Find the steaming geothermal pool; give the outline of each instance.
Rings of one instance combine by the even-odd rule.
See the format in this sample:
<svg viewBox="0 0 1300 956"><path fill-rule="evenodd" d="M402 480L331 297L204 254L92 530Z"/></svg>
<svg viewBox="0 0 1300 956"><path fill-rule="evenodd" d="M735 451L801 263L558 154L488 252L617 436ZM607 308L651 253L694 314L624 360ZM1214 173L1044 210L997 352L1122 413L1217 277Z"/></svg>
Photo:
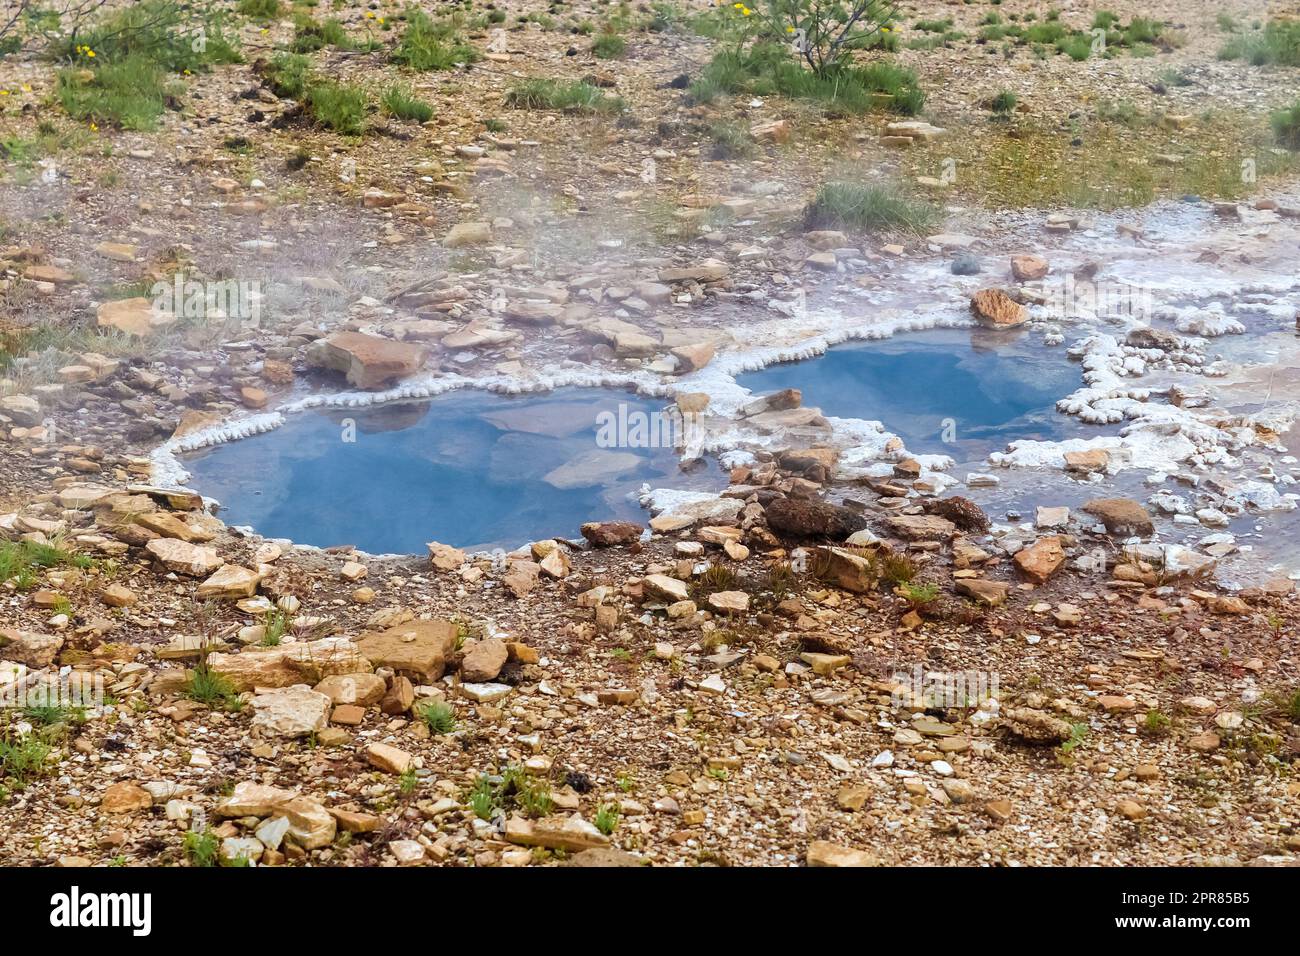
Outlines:
<svg viewBox="0 0 1300 956"><path fill-rule="evenodd" d="M596 441L600 412L658 412L666 402L607 389L567 388L536 396L510 397L479 391L450 392L432 399L346 409L318 409L290 415L281 427L262 434L212 447L185 457L193 488L221 502L227 523L253 526L260 534L317 546L352 545L371 553L422 553L430 540L470 549L514 548L527 541L555 536L577 538L581 523L592 520L646 520L635 494L642 484L719 491L727 482L715 463L683 474L673 448L601 448Z"/></svg>
<svg viewBox="0 0 1300 956"><path fill-rule="evenodd" d="M911 453L947 454L960 463L977 463L1015 439L1054 441L1105 433L1055 410L1056 401L1081 386L1081 372L1060 347L1048 347L1027 335L964 329L936 329L897 335L889 339L837 346L816 359L775 365L736 377L739 384L759 394L786 388L800 388L805 405L820 407L827 416L876 420L902 439Z"/></svg>

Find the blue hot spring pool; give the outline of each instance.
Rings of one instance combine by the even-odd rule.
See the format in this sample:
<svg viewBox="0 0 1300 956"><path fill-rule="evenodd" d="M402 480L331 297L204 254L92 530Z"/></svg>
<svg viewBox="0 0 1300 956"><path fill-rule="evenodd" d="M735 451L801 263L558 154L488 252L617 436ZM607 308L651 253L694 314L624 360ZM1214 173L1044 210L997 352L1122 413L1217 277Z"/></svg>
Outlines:
<svg viewBox="0 0 1300 956"><path fill-rule="evenodd" d="M318 546L351 545L372 553L423 553L426 541L474 549L513 548L528 541L548 537L578 537L581 523L594 520L646 520L634 494L641 485L719 490L727 481L714 463L684 474L672 447L601 447L597 440L600 412L660 412L664 402L610 390L575 388L528 396L504 396L479 391L451 392L436 398L359 408L311 410L290 415L279 429L186 455L191 487L222 502L221 518L231 524L253 526L260 534Z"/></svg>

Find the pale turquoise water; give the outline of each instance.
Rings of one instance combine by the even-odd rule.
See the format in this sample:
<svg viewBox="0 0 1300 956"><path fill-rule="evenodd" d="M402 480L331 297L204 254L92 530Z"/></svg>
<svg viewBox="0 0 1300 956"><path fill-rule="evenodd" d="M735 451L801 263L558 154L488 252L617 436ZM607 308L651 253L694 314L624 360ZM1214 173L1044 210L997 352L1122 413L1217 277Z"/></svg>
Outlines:
<svg viewBox="0 0 1300 956"><path fill-rule="evenodd" d="M626 403L630 411L655 412L664 402L602 389L564 389L542 395L509 397L482 392L453 392L430 400L342 410L315 410L292 415L275 431L197 452L185 460L193 488L222 502L221 518L231 524L252 526L261 534L319 546L352 545L372 553L423 553L427 541L468 548L515 547L530 540L554 536L577 537L583 521L648 519L633 495L644 481L656 487L722 488L726 482L715 464L684 475L672 448L600 448L597 444L597 415ZM355 424L355 441L345 441L349 420Z"/></svg>
<svg viewBox="0 0 1300 956"><path fill-rule="evenodd" d="M737 382L759 394L787 388L802 389L804 405L819 407L825 415L881 421L887 430L899 435L911 452L948 454L960 462L978 461L1016 439L1054 440L1097 433L1055 410L1055 402L1082 385L1080 366L1070 361L1061 347L1048 348L1025 336L936 329L874 341L838 346L814 359L777 365L737 377Z"/></svg>

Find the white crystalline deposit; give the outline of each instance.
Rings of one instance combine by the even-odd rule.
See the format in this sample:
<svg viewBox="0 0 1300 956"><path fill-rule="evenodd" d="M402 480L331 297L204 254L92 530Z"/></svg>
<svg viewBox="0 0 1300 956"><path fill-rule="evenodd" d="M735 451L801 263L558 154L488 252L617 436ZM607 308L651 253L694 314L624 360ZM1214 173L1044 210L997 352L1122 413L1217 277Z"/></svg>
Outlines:
<svg viewBox="0 0 1300 956"><path fill-rule="evenodd" d="M1244 334L1246 330L1242 323L1223 313L1221 309L1212 308L1192 311L1178 316L1173 324L1179 332L1210 338L1231 334Z"/></svg>

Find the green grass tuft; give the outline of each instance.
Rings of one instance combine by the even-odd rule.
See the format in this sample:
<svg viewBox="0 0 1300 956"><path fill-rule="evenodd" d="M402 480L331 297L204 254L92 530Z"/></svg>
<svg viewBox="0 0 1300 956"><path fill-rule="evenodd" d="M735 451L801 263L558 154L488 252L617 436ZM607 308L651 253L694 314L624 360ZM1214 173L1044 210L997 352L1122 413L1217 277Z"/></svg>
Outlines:
<svg viewBox="0 0 1300 956"><path fill-rule="evenodd" d="M941 220L941 211L933 205L901 195L898 188L845 182L832 182L821 187L813 201L805 210L805 226L810 229L836 228L843 227L870 232L922 233Z"/></svg>
<svg viewBox="0 0 1300 956"><path fill-rule="evenodd" d="M418 9L412 8L407 17L407 26L401 40L390 56L393 62L419 71L450 70L459 65L475 62L481 57L474 48L455 39L453 25L447 21L437 22Z"/></svg>
<svg viewBox="0 0 1300 956"><path fill-rule="evenodd" d="M152 61L142 56L132 56L117 62L107 63L88 74L79 69L62 69L57 76L57 96L64 109L73 119L94 122L134 131L153 131L169 99L179 94L180 85L173 81Z"/></svg>
<svg viewBox="0 0 1300 956"><path fill-rule="evenodd" d="M626 49L626 42L622 36L614 33L600 33L592 44L592 52L599 59L614 59L622 56Z"/></svg>
<svg viewBox="0 0 1300 956"><path fill-rule="evenodd" d="M406 120L413 120L421 123L426 122L433 117L434 111L431 105L415 97L409 87L394 85L385 92L382 99L382 105L388 113L399 119Z"/></svg>
<svg viewBox="0 0 1300 956"><path fill-rule="evenodd" d="M24 736L8 736L0 737L0 778L16 788L21 789L47 772L51 748L32 734Z"/></svg>
<svg viewBox="0 0 1300 956"><path fill-rule="evenodd" d="M281 13L281 8L279 0L240 0L236 6L236 12L244 16L258 20L269 20L278 17Z"/></svg>
<svg viewBox="0 0 1300 956"><path fill-rule="evenodd" d="M510 89L504 101L507 106L523 109L545 109L579 113L618 113L625 108L621 98L607 95L598 87L583 81L563 81L552 79L529 79Z"/></svg>
<svg viewBox="0 0 1300 956"><path fill-rule="evenodd" d="M432 733L443 735L451 734L456 728L456 719L454 709L443 700L434 700L417 708L417 716L424 721Z"/></svg>
<svg viewBox="0 0 1300 956"><path fill-rule="evenodd" d="M1270 125L1279 143L1288 149L1295 151L1300 151L1300 99L1295 104L1288 108L1273 113L1270 118Z"/></svg>

